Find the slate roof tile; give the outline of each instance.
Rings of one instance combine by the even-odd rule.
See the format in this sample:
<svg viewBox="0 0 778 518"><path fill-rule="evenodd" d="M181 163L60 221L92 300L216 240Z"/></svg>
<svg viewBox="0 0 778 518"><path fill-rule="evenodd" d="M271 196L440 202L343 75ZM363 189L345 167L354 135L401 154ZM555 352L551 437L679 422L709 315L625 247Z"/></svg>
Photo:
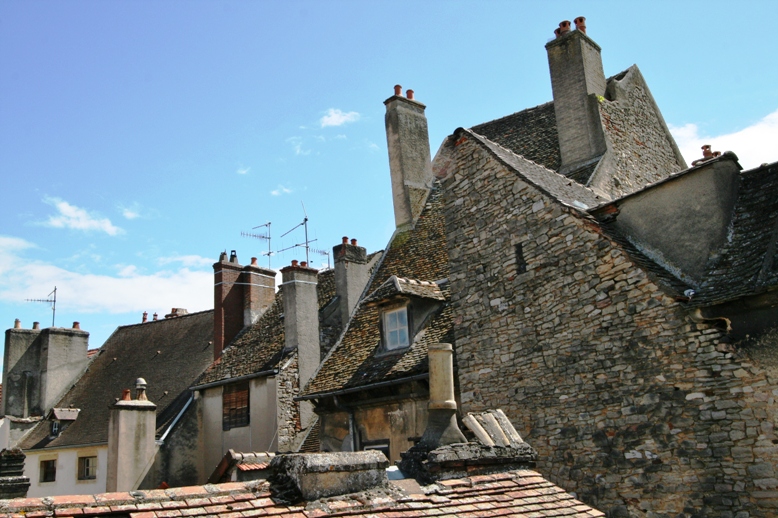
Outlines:
<svg viewBox="0 0 778 518"><path fill-rule="evenodd" d="M444 220L440 185L436 183L430 193L420 217L412 229L396 233L386 250L369 282L368 294L352 317L345 332L333 349L324 360L302 393L303 396L399 379L427 372L427 344L452 341L451 325L451 311L445 303L428 321L426 328L408 348L383 354L373 354L380 341L379 319L380 310L367 302L392 276L415 280L402 282L400 290L391 282L385 286L388 291L414 290L438 297L434 288L414 281L438 281L448 277L448 259L445 238Z"/></svg>
<svg viewBox="0 0 778 518"><path fill-rule="evenodd" d="M212 359L213 311L204 311L173 318L119 327L102 346L99 353L90 363L85 373L57 404L56 408L80 408L79 416L53 440L49 439L50 423L44 419L32 430L19 445L23 449L34 449L105 443L108 438L109 407L126 387L134 389L135 380L142 376L148 383L148 398L157 405L157 435L161 434L167 425L183 407L190 395L188 387L207 367Z"/></svg>

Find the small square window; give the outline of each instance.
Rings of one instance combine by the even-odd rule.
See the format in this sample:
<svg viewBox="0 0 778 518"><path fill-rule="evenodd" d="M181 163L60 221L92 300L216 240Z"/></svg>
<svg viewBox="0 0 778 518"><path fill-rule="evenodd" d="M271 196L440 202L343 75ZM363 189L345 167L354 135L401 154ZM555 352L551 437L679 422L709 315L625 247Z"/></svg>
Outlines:
<svg viewBox="0 0 778 518"><path fill-rule="evenodd" d="M231 428L249 426L249 382L244 382L225 386L223 392L223 430L230 430Z"/></svg>
<svg viewBox="0 0 778 518"><path fill-rule="evenodd" d="M57 459L51 460L44 460L40 462L40 482L54 482L56 479L56 471Z"/></svg>
<svg viewBox="0 0 778 518"><path fill-rule="evenodd" d="M60 421L56 420L51 422L51 436L55 437L59 435L61 428Z"/></svg>
<svg viewBox="0 0 778 518"><path fill-rule="evenodd" d="M89 480L96 479L97 471L97 456L90 456L86 457L78 457L78 480Z"/></svg>
<svg viewBox="0 0 778 518"><path fill-rule="evenodd" d="M402 308L385 312L383 316L384 320L384 334L386 349L389 350L397 349L409 346L409 334L407 312L407 307Z"/></svg>

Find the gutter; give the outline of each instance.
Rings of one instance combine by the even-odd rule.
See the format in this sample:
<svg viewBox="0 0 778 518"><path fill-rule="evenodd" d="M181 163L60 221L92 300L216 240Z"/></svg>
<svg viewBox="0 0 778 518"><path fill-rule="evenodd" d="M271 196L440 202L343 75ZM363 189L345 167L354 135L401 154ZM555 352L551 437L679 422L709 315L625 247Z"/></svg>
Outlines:
<svg viewBox="0 0 778 518"><path fill-rule="evenodd" d="M429 372L420 374L404 378L365 385L332 391L300 396L293 398L294 401L300 401L309 400L333 396L337 396L371 389L384 387L429 378Z"/></svg>
<svg viewBox="0 0 778 518"><path fill-rule="evenodd" d="M180 411L176 416L163 435L159 439L155 441L158 446L163 445L166 438L178 422L194 400L194 396L192 393L189 398L183 407Z"/></svg>
<svg viewBox="0 0 778 518"><path fill-rule="evenodd" d="M190 391L196 391L228 384L239 381L241 381L260 377L276 375L278 374L278 369L272 369L245 375L226 379L190 387Z"/></svg>

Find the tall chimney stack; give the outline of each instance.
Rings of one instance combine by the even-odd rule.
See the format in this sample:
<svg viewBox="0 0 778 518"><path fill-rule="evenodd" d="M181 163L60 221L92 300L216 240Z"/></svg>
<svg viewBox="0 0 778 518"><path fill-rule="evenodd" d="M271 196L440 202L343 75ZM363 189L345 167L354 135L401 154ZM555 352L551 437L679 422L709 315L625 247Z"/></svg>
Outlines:
<svg viewBox="0 0 778 518"><path fill-rule="evenodd" d="M428 345L429 375L429 388L430 392L428 408L428 423L419 445L431 450L450 444L468 442L457 425L457 407L454 390L453 369L453 345L446 343L438 343Z"/></svg>
<svg viewBox="0 0 778 518"><path fill-rule="evenodd" d="M286 351L297 350L298 355L299 385L301 390L310 379L320 363L320 348L317 285L318 270L307 267L306 263L297 264L294 260L291 265L281 269L282 277L284 313L285 347ZM312 423L314 415L312 406L310 402L302 401L300 405L300 420L303 430Z"/></svg>
<svg viewBox="0 0 778 518"><path fill-rule="evenodd" d="M564 174L572 172L598 158L606 152L605 138L599 114L598 97L604 97L607 85L603 70L600 47L585 34L585 18L579 16L576 20L577 30L570 31L570 22L562 22L556 33L558 37L546 44L551 78L555 112L562 164L559 173Z"/></svg>
<svg viewBox="0 0 778 518"><path fill-rule="evenodd" d="M243 305L243 326L249 326L255 323L259 318L272 304L275 298L275 272L268 268L260 267L257 263L257 258L251 257L251 264L244 267L241 282L243 289L244 300Z"/></svg>
<svg viewBox="0 0 778 518"><path fill-rule="evenodd" d="M386 106L385 122L396 226L398 229L410 227L421 213L426 196L431 186L433 177L431 164L427 120L425 114L425 105L413 99L413 90L408 90L408 97L403 97L400 85L395 85L395 94L384 102Z"/></svg>
<svg viewBox="0 0 778 518"><path fill-rule="evenodd" d="M238 284L242 271L242 267L238 262L236 252L233 250L228 261L226 251L221 253L218 262L213 265L214 271L214 334L213 347L214 359L218 359L221 355L224 348L242 329L244 320L243 309L243 293L241 288Z"/></svg>
<svg viewBox="0 0 778 518"><path fill-rule="evenodd" d="M350 245L346 236L341 244L333 247L336 293L339 299L341 319L343 326L347 324L350 315L357 303L368 280L369 272L366 249L357 245L354 239Z"/></svg>

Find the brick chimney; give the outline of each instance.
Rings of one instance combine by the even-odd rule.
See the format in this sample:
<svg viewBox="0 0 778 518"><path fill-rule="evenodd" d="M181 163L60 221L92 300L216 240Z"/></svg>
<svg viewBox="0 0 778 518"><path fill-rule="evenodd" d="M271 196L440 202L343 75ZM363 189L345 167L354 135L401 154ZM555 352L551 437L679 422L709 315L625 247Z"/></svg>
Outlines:
<svg viewBox="0 0 778 518"><path fill-rule="evenodd" d="M413 99L413 90L408 90L407 97L403 97L401 88L398 84L395 88L395 94L384 102L386 106L385 122L395 216L396 228L403 228L411 226L420 214L433 180L427 122L425 114L425 105Z"/></svg>
<svg viewBox="0 0 778 518"><path fill-rule="evenodd" d="M222 253L218 262L214 264L214 359L220 358L223 350L245 326L253 324L272 303L275 296L275 271L258 266L254 257L251 264L244 267L239 264L236 252L232 250L228 260L226 252Z"/></svg>
<svg viewBox="0 0 778 518"><path fill-rule="evenodd" d="M333 248L336 293L339 299L341 318L343 326L347 324L350 315L356 305L361 294L364 289L369 277L369 268L367 262L366 248L357 245L357 239L352 239L350 244L347 237L343 237L342 243Z"/></svg>
<svg viewBox="0 0 778 518"><path fill-rule="evenodd" d="M44 415L64 394L83 373L88 365L87 354L89 333L80 329L76 322L72 328L23 329L17 319L14 328L6 330L3 370L3 396L0 405L0 415L9 415L17 417L28 417L32 415Z"/></svg>
<svg viewBox="0 0 778 518"><path fill-rule="evenodd" d="M146 381L140 377L136 381L136 399L131 399L129 388L125 390L121 399L117 401L110 408L108 446L108 461L106 477L106 491L111 492L136 490L151 466L156 454L155 434L156 428L156 405L146 398Z"/></svg>
<svg viewBox="0 0 778 518"><path fill-rule="evenodd" d="M559 173L566 174L576 170L604 154L606 150L605 139L599 113L598 98L605 95L606 83L599 46L586 35L582 16L576 19L577 30L569 30L569 22L562 22L557 32L557 38L546 44L551 78L555 113L562 163Z"/></svg>
<svg viewBox="0 0 778 518"><path fill-rule="evenodd" d="M301 389L308 382L320 363L320 351L317 282L318 270L307 267L305 262L300 264L296 261L292 261L292 265L281 269L282 277L284 312L285 346L286 351L298 350L299 385ZM302 429L307 428L312 421L313 415L312 407L310 402L302 401L300 405L300 417Z"/></svg>

